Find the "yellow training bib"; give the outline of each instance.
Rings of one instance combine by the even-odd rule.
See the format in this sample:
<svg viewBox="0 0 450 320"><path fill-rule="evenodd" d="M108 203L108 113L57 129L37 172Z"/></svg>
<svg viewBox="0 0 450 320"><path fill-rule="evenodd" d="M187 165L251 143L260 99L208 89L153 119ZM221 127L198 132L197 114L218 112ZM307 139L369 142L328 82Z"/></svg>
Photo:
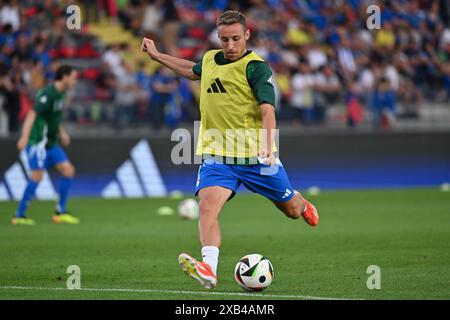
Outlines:
<svg viewBox="0 0 450 320"><path fill-rule="evenodd" d="M230 157L244 158L257 157L266 133L262 129L262 116L259 105L248 82L246 69L249 61L265 61L253 52L252 52L238 60L224 65L218 65L213 57L221 50L211 50L205 53L202 63L200 105L201 121L198 144L196 151L197 155L209 154ZM274 145L271 151L276 151Z"/></svg>

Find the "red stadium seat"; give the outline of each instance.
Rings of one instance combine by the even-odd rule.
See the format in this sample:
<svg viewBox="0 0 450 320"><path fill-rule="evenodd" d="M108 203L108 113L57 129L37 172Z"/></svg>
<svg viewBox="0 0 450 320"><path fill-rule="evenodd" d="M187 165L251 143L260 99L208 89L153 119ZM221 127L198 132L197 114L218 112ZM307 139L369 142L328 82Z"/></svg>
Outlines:
<svg viewBox="0 0 450 320"><path fill-rule="evenodd" d="M181 47L183 48L179 48L179 54L181 58L186 59L192 59L194 56L197 50L197 48L195 47Z"/></svg>
<svg viewBox="0 0 450 320"><path fill-rule="evenodd" d="M52 49L49 52L49 54L52 59L61 58L73 58L75 55L76 49L71 47L63 46L58 48Z"/></svg>
<svg viewBox="0 0 450 320"><path fill-rule="evenodd" d="M200 27L191 27L188 31L188 36L191 38L201 39L205 39L206 38L206 34L204 29Z"/></svg>
<svg viewBox="0 0 450 320"><path fill-rule="evenodd" d="M71 58L75 57L76 49L71 47L65 46L64 46L59 49L59 56L63 58Z"/></svg>
<svg viewBox="0 0 450 320"><path fill-rule="evenodd" d="M76 53L75 56L79 58L98 58L100 55L92 46L90 43L86 43L81 47L76 49Z"/></svg>
<svg viewBox="0 0 450 320"><path fill-rule="evenodd" d="M95 81L98 77L100 72L98 69L92 68L87 68L82 71L82 77L88 80L92 80Z"/></svg>

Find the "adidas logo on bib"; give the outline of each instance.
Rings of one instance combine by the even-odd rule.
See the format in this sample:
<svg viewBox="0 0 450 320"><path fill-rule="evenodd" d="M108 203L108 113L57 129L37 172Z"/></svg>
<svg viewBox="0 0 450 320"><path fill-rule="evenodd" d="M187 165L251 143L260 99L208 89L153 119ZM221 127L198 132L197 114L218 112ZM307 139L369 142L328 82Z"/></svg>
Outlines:
<svg viewBox="0 0 450 320"><path fill-rule="evenodd" d="M207 90L208 93L226 93L226 91L219 78L216 78L215 80Z"/></svg>

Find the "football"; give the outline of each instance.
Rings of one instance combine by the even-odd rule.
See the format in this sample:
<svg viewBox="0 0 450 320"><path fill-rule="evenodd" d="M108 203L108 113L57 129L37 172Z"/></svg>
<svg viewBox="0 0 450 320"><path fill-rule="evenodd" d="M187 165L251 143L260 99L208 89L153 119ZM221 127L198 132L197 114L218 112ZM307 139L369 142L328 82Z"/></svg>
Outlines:
<svg viewBox="0 0 450 320"><path fill-rule="evenodd" d="M267 258L260 254L248 254L240 259L236 265L234 274L236 282L238 283L240 287L247 291L261 291L267 288L272 282L274 276L274 272L273 267L271 263Z"/></svg>
<svg viewBox="0 0 450 320"><path fill-rule="evenodd" d="M197 201L194 199L190 198L188 199L183 200L179 203L178 210L179 214L182 218L191 220L196 219L198 219L199 215L199 207Z"/></svg>

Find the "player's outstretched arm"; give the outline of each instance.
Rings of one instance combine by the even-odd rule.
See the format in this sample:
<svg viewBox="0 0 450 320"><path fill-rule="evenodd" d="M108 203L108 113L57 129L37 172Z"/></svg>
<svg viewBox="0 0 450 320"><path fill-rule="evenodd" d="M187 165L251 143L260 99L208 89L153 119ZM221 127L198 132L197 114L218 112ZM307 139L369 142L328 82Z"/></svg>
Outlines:
<svg viewBox="0 0 450 320"><path fill-rule="evenodd" d="M179 58L166 54L162 53L158 51L154 42L152 39L146 38L144 36L141 46L141 50L146 52L152 59L169 68L179 75L188 79L193 80L198 80L201 78L194 73L192 69L195 63L191 61Z"/></svg>
<svg viewBox="0 0 450 320"><path fill-rule="evenodd" d="M17 146L20 151L25 148L28 143L29 138L31 130L31 129L36 118L36 113L34 110L30 110L27 114L22 129L22 133L17 143Z"/></svg>

